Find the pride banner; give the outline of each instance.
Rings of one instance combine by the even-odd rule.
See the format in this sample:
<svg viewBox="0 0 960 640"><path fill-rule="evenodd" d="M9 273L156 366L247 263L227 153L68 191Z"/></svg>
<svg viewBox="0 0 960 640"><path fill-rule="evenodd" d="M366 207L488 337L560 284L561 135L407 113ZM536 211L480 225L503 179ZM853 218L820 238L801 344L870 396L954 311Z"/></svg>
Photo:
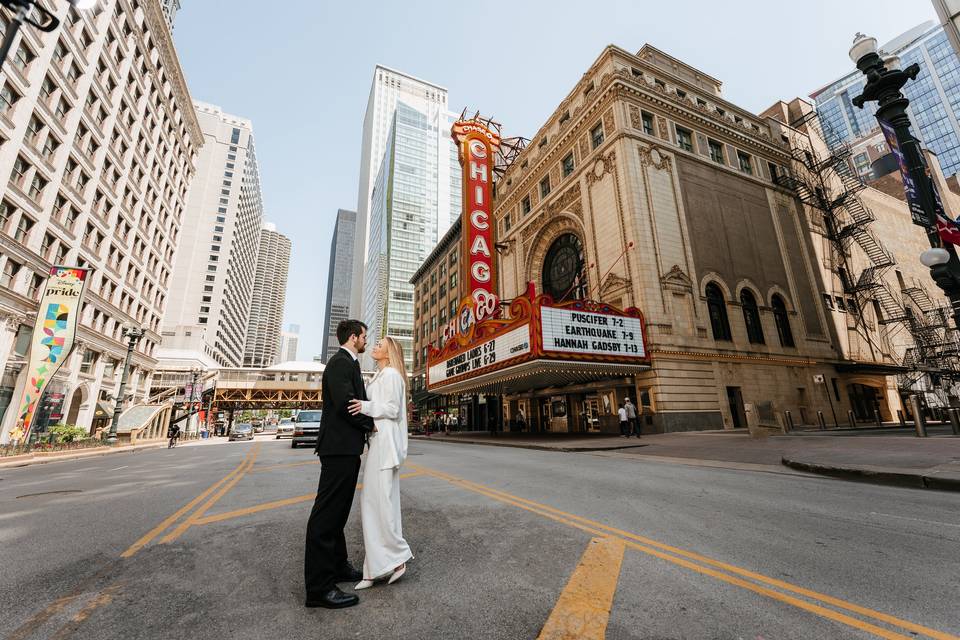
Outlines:
<svg viewBox="0 0 960 640"><path fill-rule="evenodd" d="M10 434L10 441L26 441L32 428L39 402L48 383L60 368L70 353L74 344L77 324L89 269L76 267L53 266L50 271L40 303L31 341L27 367L28 376L23 392L17 422Z"/></svg>

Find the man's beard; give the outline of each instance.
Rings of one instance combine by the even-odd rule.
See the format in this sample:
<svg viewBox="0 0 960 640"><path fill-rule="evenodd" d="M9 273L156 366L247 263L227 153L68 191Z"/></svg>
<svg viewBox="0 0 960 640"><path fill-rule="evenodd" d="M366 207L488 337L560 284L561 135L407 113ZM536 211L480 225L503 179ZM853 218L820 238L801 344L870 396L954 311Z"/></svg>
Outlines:
<svg viewBox="0 0 960 640"><path fill-rule="evenodd" d="M365 352L366 343L364 342L362 346L359 343L357 346L357 353L360 354Z"/></svg>

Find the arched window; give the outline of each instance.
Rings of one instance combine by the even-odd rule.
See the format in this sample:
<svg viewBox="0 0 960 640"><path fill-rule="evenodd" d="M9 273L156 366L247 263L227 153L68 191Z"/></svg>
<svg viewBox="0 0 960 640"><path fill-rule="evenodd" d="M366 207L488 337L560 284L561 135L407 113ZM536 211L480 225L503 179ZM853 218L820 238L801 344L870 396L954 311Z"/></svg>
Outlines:
<svg viewBox="0 0 960 640"><path fill-rule="evenodd" d="M566 233L557 238L552 244L547 252L543 265L542 271L543 291L550 296L557 302L574 299L582 299L586 297L586 274L582 243L577 235L570 233Z"/></svg>
<svg viewBox="0 0 960 640"><path fill-rule="evenodd" d="M772 305L775 322L779 337L781 346L786 347L795 347L786 306L781 296L775 294L772 298Z"/></svg>
<svg viewBox="0 0 960 640"><path fill-rule="evenodd" d="M711 282L706 285L705 290L708 308L712 329L714 339L727 341L731 340L731 332L726 310L726 306L723 294L719 286L715 283Z"/></svg>
<svg viewBox="0 0 960 640"><path fill-rule="evenodd" d="M747 289L743 289L740 296L740 300L749 342L759 344L765 343L758 307L754 295Z"/></svg>

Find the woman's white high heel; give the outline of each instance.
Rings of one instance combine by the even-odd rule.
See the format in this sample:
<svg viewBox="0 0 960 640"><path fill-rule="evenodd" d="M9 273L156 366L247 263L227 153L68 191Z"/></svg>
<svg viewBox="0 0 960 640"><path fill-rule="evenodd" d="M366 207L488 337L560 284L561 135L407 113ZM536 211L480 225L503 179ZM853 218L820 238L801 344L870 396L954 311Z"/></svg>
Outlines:
<svg viewBox="0 0 960 640"><path fill-rule="evenodd" d="M360 582L353 588L356 590L361 590L366 589L374 585L374 581L365 579Z"/></svg>
<svg viewBox="0 0 960 640"><path fill-rule="evenodd" d="M388 581L388 585L394 583L400 579L404 574L406 569L406 565L404 564L394 571Z"/></svg>

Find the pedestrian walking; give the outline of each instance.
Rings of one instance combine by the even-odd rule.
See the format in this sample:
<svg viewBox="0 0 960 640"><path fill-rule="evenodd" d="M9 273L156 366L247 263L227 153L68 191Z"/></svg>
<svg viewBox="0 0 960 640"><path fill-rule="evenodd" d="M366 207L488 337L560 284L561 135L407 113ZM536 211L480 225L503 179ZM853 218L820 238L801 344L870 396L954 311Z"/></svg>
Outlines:
<svg viewBox="0 0 960 640"><path fill-rule="evenodd" d="M619 420L621 437L629 437L629 425L627 411L624 403L622 403L618 410L618 414Z"/></svg>
<svg viewBox="0 0 960 640"><path fill-rule="evenodd" d="M628 435L636 435L639 439L640 435L640 428L637 409L628 396L625 400L624 407L627 413L627 418L631 429Z"/></svg>

